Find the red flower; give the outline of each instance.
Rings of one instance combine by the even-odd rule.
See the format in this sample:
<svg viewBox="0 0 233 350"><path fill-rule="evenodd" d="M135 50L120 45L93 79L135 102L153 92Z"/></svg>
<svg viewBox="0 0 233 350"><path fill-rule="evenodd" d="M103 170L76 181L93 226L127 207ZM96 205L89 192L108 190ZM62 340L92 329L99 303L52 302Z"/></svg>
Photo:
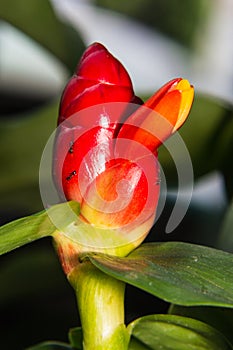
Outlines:
<svg viewBox="0 0 233 350"><path fill-rule="evenodd" d="M61 100L56 141L55 146L53 172L55 182L59 192L64 195L67 200L74 200L81 203L81 217L87 222L97 227L111 228L138 227L144 235L150 229L156 210L159 194L159 170L157 162L157 149L163 142L183 124L191 108L194 92L188 81L180 78L172 80L165 85L142 105L141 99L135 96L130 78L127 72L120 62L110 54L104 46L98 43L94 43L84 53L74 75L68 83L65 89Z"/></svg>

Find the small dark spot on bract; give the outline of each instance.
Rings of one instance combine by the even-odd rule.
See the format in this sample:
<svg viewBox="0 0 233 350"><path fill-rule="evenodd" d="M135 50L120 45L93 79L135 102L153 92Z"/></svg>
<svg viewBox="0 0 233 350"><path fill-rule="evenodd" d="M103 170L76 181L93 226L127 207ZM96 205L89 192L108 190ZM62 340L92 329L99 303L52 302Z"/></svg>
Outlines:
<svg viewBox="0 0 233 350"><path fill-rule="evenodd" d="M73 149L74 142L72 140L70 143L69 151L68 152L72 154L74 150Z"/></svg>
<svg viewBox="0 0 233 350"><path fill-rule="evenodd" d="M71 172L66 178L67 181L70 181L74 175L75 176L77 174L75 170Z"/></svg>

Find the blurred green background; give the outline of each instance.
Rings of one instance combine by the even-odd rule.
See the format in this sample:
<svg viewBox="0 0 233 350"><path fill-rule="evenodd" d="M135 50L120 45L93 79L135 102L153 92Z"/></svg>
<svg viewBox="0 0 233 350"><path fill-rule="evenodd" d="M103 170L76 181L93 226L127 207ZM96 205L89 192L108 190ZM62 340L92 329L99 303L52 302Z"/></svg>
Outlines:
<svg viewBox="0 0 233 350"><path fill-rule="evenodd" d="M131 17L159 31L185 46L192 48L195 44L195 40L196 34L204 24L203 22L203 18L207 19L208 13L211 8L210 2L203 0L185 0L187 1L175 0L172 1L168 0L135 0L133 4L131 0L122 0L118 1L110 0L97 0L93 2L98 6L104 7Z"/></svg>
<svg viewBox="0 0 233 350"><path fill-rule="evenodd" d="M117 57L125 63L135 83L136 93L145 98L151 94L163 83L175 75L183 74L195 85L196 95L191 115L180 133L189 150L193 165L195 181L194 194L186 216L178 227L169 235L165 233L166 225L176 199L177 179L176 169L171 157L165 148L160 151L160 160L169 189L164 210L147 239L153 241L179 240L218 247L233 252L232 156L233 150L233 110L232 106L233 86L233 69L229 55L232 50L231 40L223 42L222 37L232 38L229 17L230 1L186 0L150 0L122 1L100 0L92 1L2 0L0 4L0 68L1 72L0 79L0 220L1 224L43 209L38 184L40 158L48 138L56 126L58 105L62 90L86 46L96 39L119 52ZM80 324L73 291L66 281L49 239L45 239L5 255L0 258L0 305L1 349L22 349L37 342L49 339L67 341L68 329ZM126 287L126 318L128 322L139 316L155 312L166 312L169 305L132 287ZM225 45L224 58L219 56L220 45ZM118 34L125 30L125 37ZM218 61L219 57L226 63Z"/></svg>

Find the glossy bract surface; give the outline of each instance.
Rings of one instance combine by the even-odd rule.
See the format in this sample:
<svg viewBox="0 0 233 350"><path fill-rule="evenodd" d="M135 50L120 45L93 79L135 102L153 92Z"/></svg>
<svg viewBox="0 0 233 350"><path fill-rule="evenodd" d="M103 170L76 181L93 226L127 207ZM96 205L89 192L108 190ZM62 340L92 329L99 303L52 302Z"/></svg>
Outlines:
<svg viewBox="0 0 233 350"><path fill-rule="evenodd" d="M122 245L134 241L136 245L142 241L152 226L156 213L159 196L160 184L159 167L157 159L157 149L163 142L183 124L190 110L193 98L193 88L185 79L177 78L167 83L147 101L143 103L134 93L130 77L120 62L108 52L104 46L98 43L93 43L84 53L74 75L67 84L61 100L54 152L53 169L53 178L62 200L73 200L80 203L80 214L79 219L86 225L91 225L92 230L107 230L107 235L114 231L114 238L109 244ZM136 232L133 238L131 232ZM121 237L117 239L119 232ZM101 244L105 245L104 240Z"/></svg>

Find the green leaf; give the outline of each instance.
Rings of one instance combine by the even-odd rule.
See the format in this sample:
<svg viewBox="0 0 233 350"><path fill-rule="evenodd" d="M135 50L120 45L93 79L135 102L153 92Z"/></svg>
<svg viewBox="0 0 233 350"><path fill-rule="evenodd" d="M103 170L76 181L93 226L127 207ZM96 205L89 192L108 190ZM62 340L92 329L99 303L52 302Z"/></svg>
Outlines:
<svg viewBox="0 0 233 350"><path fill-rule="evenodd" d="M72 28L58 19L53 10L50 1L46 0L2 0L0 4L0 17L19 29L47 49L58 58L73 72L74 69L81 54L84 49L84 44L76 31Z"/></svg>
<svg viewBox="0 0 233 350"><path fill-rule="evenodd" d="M224 337L217 331L215 329L204 323L193 319L179 316L169 315L152 315L143 317L131 323L128 328L131 333L131 341L129 346L129 350L176 350L229 350L233 348Z"/></svg>
<svg viewBox="0 0 233 350"><path fill-rule="evenodd" d="M104 272L114 277L148 292L164 300L175 304L186 305L207 305L233 307L233 255L216 249L180 242L167 242L163 243L148 243L143 245L124 258L117 257L94 253L87 255L94 265Z"/></svg>
<svg viewBox="0 0 233 350"><path fill-rule="evenodd" d="M82 328L81 327L78 327L70 329L69 334L69 340L71 344L72 347L79 350L82 350L83 348L82 344L83 340Z"/></svg>
<svg viewBox="0 0 233 350"><path fill-rule="evenodd" d="M229 341L229 342L233 344L233 309L226 308L212 307L188 307L173 305L169 309L170 314L194 318L198 320L206 323L213 327L222 333Z"/></svg>
<svg viewBox="0 0 233 350"><path fill-rule="evenodd" d="M24 350L72 350L72 347L71 347L67 344L60 342L53 342L48 341L46 342L45 342L38 344Z"/></svg>
<svg viewBox="0 0 233 350"><path fill-rule="evenodd" d="M66 203L58 204L53 206L48 209L33 215L16 220L5 225L0 227L0 255L10 251L27 243L34 241L43 237L50 236L57 230L57 226L65 228L73 219L74 212L79 213L79 204L76 202L69 202L68 206L66 201ZM56 225L51 221L50 216L56 219Z"/></svg>

